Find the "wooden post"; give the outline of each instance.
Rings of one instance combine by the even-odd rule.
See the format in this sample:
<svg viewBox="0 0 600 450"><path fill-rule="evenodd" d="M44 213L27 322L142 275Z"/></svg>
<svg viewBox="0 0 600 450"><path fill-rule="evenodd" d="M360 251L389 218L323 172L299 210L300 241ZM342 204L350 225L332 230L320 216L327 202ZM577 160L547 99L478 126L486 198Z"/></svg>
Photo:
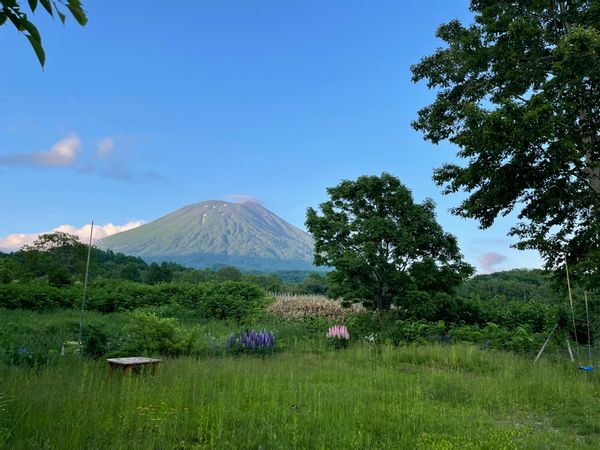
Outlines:
<svg viewBox="0 0 600 450"><path fill-rule="evenodd" d="M556 323L551 332L544 343L542 347L538 353L534 361L534 363L538 361L544 351L552 336L558 326L558 323Z"/></svg>
<svg viewBox="0 0 600 450"><path fill-rule="evenodd" d="M567 337L566 341L569 354L571 361L573 362L575 361L574 358L570 344L570 343Z"/></svg>
<svg viewBox="0 0 600 450"><path fill-rule="evenodd" d="M575 340L579 363L581 364L577 332L575 317L574 306L571 287L568 266L567 257L565 253L564 257L566 276L567 279L568 293L571 310L572 322ZM572 361L574 361L572 351L567 339L570 356Z"/></svg>
<svg viewBox="0 0 600 450"><path fill-rule="evenodd" d="M589 316L588 301L587 291L584 291L584 296L586 312L587 329L588 347L588 361L589 365L592 365L592 354L591 356L592 350L591 352L592 345L591 341L590 322Z"/></svg>

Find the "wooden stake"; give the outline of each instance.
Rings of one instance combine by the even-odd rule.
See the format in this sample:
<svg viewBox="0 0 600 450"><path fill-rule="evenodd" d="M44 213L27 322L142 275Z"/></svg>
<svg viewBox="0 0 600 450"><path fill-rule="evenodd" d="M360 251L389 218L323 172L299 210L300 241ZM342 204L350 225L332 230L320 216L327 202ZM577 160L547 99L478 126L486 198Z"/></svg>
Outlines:
<svg viewBox="0 0 600 450"><path fill-rule="evenodd" d="M534 363L538 361L544 351L550 340L553 334L558 326L558 323L556 323L548 337L540 350L537 355L534 361Z"/></svg>
<svg viewBox="0 0 600 450"><path fill-rule="evenodd" d="M574 358L570 344L570 343L567 337L566 341L569 354L571 361L573 362L575 361Z"/></svg>

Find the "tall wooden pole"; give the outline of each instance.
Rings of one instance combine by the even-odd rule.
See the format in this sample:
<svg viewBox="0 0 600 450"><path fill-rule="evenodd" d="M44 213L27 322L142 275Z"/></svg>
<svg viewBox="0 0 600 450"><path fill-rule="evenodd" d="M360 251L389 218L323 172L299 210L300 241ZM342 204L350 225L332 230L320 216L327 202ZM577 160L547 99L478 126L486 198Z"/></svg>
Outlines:
<svg viewBox="0 0 600 450"><path fill-rule="evenodd" d="M586 312L587 329L588 345L588 361L591 366L592 363L591 348L592 344L591 341L590 322L589 317L588 300L587 291L584 291L584 295Z"/></svg>
<svg viewBox="0 0 600 450"><path fill-rule="evenodd" d="M84 282L83 295L81 307L80 318L79 330L77 350L77 354L81 354L82 333L83 321L83 316L86 297L88 280L90 260L91 254L92 240L94 224L92 220L91 224L90 235L89 239L88 248L86 267Z"/></svg>
<svg viewBox="0 0 600 450"><path fill-rule="evenodd" d="M577 354L579 363L581 364L581 361L578 340L575 317L574 306L571 287L568 266L566 253L564 256L566 276L567 280L568 292L569 299L571 310L572 321L575 338ZM569 350L570 352L570 345Z"/></svg>

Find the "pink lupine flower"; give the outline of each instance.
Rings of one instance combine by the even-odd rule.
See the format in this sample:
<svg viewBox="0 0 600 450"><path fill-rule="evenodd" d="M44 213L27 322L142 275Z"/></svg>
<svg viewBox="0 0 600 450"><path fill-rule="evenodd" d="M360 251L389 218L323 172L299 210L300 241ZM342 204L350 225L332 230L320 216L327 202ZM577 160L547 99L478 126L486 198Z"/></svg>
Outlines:
<svg viewBox="0 0 600 450"><path fill-rule="evenodd" d="M348 331L346 326L342 325L335 325L331 327L330 327L326 334L326 337L330 338L334 338L348 340L350 339L350 335Z"/></svg>

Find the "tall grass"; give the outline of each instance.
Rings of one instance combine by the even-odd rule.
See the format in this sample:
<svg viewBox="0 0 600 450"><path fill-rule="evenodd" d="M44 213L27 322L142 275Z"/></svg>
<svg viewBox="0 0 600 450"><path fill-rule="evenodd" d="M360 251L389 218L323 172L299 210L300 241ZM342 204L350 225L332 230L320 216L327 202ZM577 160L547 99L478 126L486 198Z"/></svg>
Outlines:
<svg viewBox="0 0 600 450"><path fill-rule="evenodd" d="M242 448L246 449L319 448L343 449L364 448L480 449L548 449L596 448L600 438L600 384L597 374L581 374L570 365L543 361L536 364L509 353L480 350L474 347L440 345L401 347L357 346L341 351L283 353L268 357L237 357L164 359L156 376L109 376L105 363L73 358L35 370L17 367L0 367L0 442L7 448L23 449L36 448L126 448L141 449Z"/></svg>

